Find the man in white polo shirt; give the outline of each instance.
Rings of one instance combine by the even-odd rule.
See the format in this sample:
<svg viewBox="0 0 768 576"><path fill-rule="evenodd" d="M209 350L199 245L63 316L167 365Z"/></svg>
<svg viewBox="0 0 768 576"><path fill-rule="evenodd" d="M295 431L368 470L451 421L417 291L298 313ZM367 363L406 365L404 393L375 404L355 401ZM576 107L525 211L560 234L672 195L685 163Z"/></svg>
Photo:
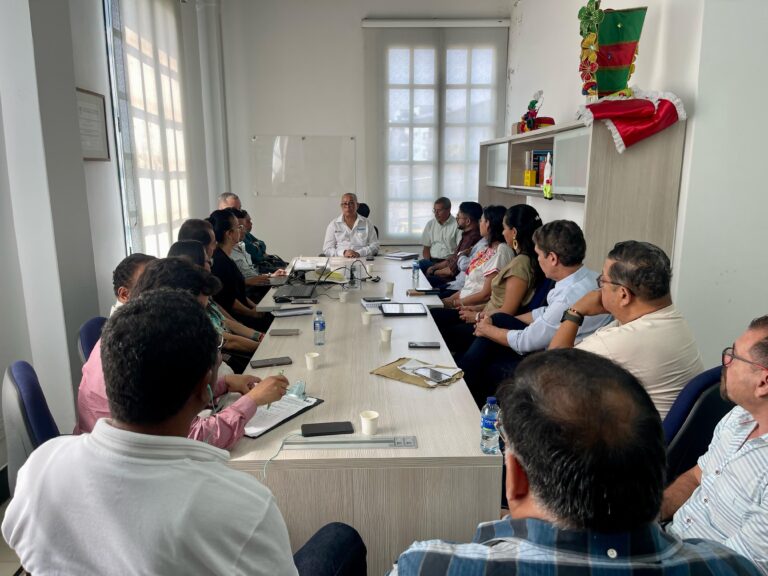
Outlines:
<svg viewBox="0 0 768 576"><path fill-rule="evenodd" d="M717 541L752 560L764 574L768 574L768 314L752 321L746 332L722 353L721 395L738 405L717 424L709 449L692 469L678 477L665 491L661 512L661 519L674 518L667 531L682 538L697 538Z"/></svg>
<svg viewBox="0 0 768 576"><path fill-rule="evenodd" d="M440 197L435 202L433 208L434 218L427 223L422 234L422 243L423 247L422 258L419 263L420 268L424 271L452 255L461 240L462 233L455 218L451 214L451 201L446 197Z"/></svg>
<svg viewBox="0 0 768 576"><path fill-rule="evenodd" d="M672 273L669 258L660 248L647 242L625 241L617 243L608 255L594 290L587 293L564 313L558 330L549 345L549 349L574 347L601 355L618 363L638 378L646 389L663 419L685 385L704 370L699 351L691 331L685 319L672 303L670 285ZM608 312L615 320L575 344L577 330L585 318Z"/></svg>

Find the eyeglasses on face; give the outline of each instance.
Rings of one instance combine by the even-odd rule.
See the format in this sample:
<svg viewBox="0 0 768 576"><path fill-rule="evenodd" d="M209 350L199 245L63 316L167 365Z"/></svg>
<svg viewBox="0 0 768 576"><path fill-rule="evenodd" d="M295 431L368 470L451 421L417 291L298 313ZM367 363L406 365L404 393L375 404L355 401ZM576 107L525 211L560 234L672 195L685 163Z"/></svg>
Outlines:
<svg viewBox="0 0 768 576"><path fill-rule="evenodd" d="M765 366L757 362L748 359L738 355L734 354L734 348L735 347L731 346L726 348L722 351L721 360L723 366L727 367L731 365L734 360L738 360L758 367L763 370L768 370L768 366Z"/></svg>
<svg viewBox="0 0 768 576"><path fill-rule="evenodd" d="M350 201L346 202L342 202L339 204L343 207L351 206L355 206L357 203L354 201Z"/></svg>
<svg viewBox="0 0 768 576"><path fill-rule="evenodd" d="M597 288L601 289L604 284L609 284L623 287L631 293L634 293L633 290L624 284L612 281L605 278L601 274L596 280Z"/></svg>

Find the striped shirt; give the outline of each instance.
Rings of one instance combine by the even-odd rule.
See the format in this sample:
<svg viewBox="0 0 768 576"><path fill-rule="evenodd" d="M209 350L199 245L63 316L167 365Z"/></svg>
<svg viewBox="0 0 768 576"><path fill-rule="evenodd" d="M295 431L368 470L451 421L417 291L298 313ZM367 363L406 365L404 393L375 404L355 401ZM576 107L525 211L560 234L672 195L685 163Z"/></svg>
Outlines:
<svg viewBox="0 0 768 576"><path fill-rule="evenodd" d="M737 405L718 423L708 450L698 461L702 474L701 484L675 514L672 522L666 530L682 538L703 538L719 542L754 561L764 574L768 575L768 434L745 441L757 425L751 414Z"/></svg>
<svg viewBox="0 0 768 576"><path fill-rule="evenodd" d="M757 569L746 559L718 543L698 540L684 542L664 532L654 522L632 532L606 534L588 531L560 530L550 523L535 519L513 520L508 517L498 521L480 524L472 544L452 544L441 541L416 542L400 556L389 576L468 576L513 575L518 574L570 576L604 575L609 576L653 575L668 576L724 576L740 574L759 575Z"/></svg>

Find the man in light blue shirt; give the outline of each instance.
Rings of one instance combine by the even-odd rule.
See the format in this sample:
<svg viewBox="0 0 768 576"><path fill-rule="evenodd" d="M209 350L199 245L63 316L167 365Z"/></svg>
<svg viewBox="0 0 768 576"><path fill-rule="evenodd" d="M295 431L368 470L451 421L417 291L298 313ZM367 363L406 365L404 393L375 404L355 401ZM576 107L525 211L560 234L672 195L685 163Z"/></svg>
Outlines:
<svg viewBox="0 0 768 576"><path fill-rule="evenodd" d="M547 297L547 305L515 317L502 313L485 316L481 315L475 331L477 337L466 353L456 360L465 373L464 377L477 402L482 406L486 396L494 391L500 380L512 374L523 354L546 349L561 323L563 315L568 308L588 292L597 288L598 273L583 267L586 245L582 231L575 222L564 220L557 220L541 226L533 235L538 262L545 276L557 283ZM611 320L610 314L604 314L585 318L577 334L579 341Z"/></svg>
<svg viewBox="0 0 768 576"><path fill-rule="evenodd" d="M665 491L661 514L662 519L674 518L667 531L681 538L698 538L716 541L747 557L768 576L768 315L752 320L747 331L722 353L723 368L720 388L722 396L738 404L717 425L709 448L694 467L677 478Z"/></svg>

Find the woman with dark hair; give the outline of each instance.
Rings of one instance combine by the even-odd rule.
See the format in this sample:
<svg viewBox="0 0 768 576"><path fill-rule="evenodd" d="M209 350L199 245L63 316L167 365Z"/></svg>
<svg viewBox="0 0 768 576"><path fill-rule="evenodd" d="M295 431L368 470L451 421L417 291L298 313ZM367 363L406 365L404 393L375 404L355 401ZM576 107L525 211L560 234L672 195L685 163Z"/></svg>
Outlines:
<svg viewBox="0 0 768 576"><path fill-rule="evenodd" d="M223 359L237 374L242 373L247 366L247 364L263 338L263 333L246 326L234 319L225 311L221 308L210 298L206 310L209 317L217 330L224 337L223 351L229 353L231 357ZM182 240L173 244L168 253L168 257L182 258L210 272L211 268L205 248L201 243L195 240Z"/></svg>
<svg viewBox="0 0 768 576"><path fill-rule="evenodd" d="M505 243L503 233L504 207L491 205L484 208L479 224L481 237L489 243L485 249L477 253L470 263L463 289L443 300L444 308L435 308L430 311L441 334L446 338L451 327L464 323L459 314L463 307L478 305L483 305L490 299L492 290L492 282L502 268L506 267L514 256L512 249Z"/></svg>
<svg viewBox="0 0 768 576"><path fill-rule="evenodd" d="M544 278L534 249L533 234L542 224L539 214L533 207L523 204L519 204L509 208L506 212L503 223L503 234L506 243L516 255L493 279L491 285L491 299L485 304L463 306L459 311L459 316L463 323L445 327L443 335L449 350L455 353L465 352L473 342L474 325L485 316L502 312L513 316L521 312L522 308L529 304L539 284Z"/></svg>
<svg viewBox="0 0 768 576"><path fill-rule="evenodd" d="M245 280L236 263L232 260L231 255L235 245L240 241L240 228L236 217L229 209L214 211L207 220L211 224L217 244L213 257L212 272L222 282L223 288L215 297L216 302L236 319L247 326L258 330L265 331L271 322L269 318L255 310L256 305L247 297Z"/></svg>

